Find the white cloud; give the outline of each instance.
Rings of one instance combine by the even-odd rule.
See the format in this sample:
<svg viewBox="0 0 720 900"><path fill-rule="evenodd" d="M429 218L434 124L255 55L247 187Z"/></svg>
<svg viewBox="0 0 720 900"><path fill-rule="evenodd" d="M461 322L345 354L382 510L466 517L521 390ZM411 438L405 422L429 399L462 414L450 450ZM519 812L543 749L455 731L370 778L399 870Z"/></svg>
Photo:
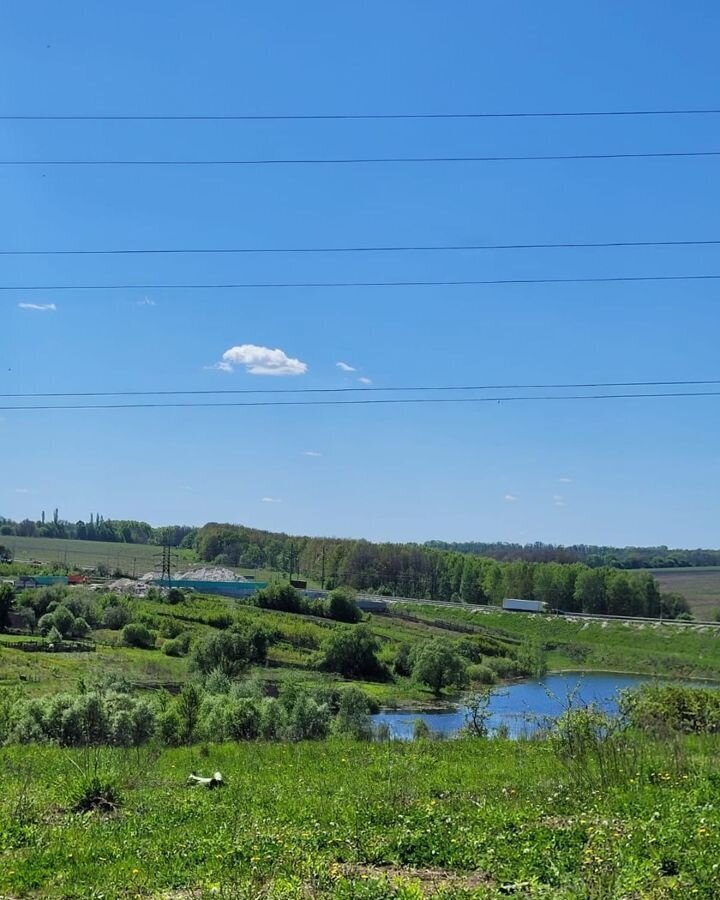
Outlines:
<svg viewBox="0 0 720 900"><path fill-rule="evenodd" d="M305 452L304 450L304 455L310 457L321 457L322 453L312 450L306 450Z"/></svg>
<svg viewBox="0 0 720 900"><path fill-rule="evenodd" d="M558 483L568 484L572 482L572 479L568 477L562 477L558 478Z"/></svg>
<svg viewBox="0 0 720 900"><path fill-rule="evenodd" d="M555 494L557 495L553 495L553 500L556 501L561 501L564 499L563 495Z"/></svg>
<svg viewBox="0 0 720 900"><path fill-rule="evenodd" d="M556 499L553 504L557 507L565 507L566 505L565 501L561 499Z"/></svg>
<svg viewBox="0 0 720 900"><path fill-rule="evenodd" d="M369 385L372 384L372 380L370 378L364 377L359 377L357 381L365 385Z"/></svg>
<svg viewBox="0 0 720 900"><path fill-rule="evenodd" d="M281 500L279 498L267 497L262 497L260 502L267 503L281 503Z"/></svg>
<svg viewBox="0 0 720 900"><path fill-rule="evenodd" d="M356 372L356 368L342 361L337 361L336 366L345 372Z"/></svg>
<svg viewBox="0 0 720 900"><path fill-rule="evenodd" d="M514 502L520 499L516 496L508 493L504 496L504 500L508 502Z"/></svg>
<svg viewBox="0 0 720 900"><path fill-rule="evenodd" d="M22 309L38 311L56 311L57 308L55 303L49 303L41 304L29 302L19 302L18 307Z"/></svg>
<svg viewBox="0 0 720 900"><path fill-rule="evenodd" d="M16 487L15 492L19 494L26 494L30 493L30 489L24 488L17 488Z"/></svg>
<svg viewBox="0 0 720 900"><path fill-rule="evenodd" d="M146 296L141 300L137 300L137 305L144 306L156 306L156 302L151 298Z"/></svg>
<svg viewBox="0 0 720 900"><path fill-rule="evenodd" d="M305 374L308 368L307 364L296 358L289 357L284 351L251 344L245 344L232 347L223 353L222 360L215 367L223 371L232 371L233 367L244 366L247 372L254 375L293 376Z"/></svg>

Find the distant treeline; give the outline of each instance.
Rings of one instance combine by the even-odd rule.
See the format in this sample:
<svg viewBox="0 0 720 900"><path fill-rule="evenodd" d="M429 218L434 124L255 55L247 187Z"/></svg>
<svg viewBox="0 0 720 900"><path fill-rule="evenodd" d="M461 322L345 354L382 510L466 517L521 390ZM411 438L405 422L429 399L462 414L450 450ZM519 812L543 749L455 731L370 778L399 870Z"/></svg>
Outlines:
<svg viewBox="0 0 720 900"><path fill-rule="evenodd" d="M0 536L39 537L137 544L167 544L174 547L191 548L198 529L193 527L172 525L155 528L144 521L107 519L99 514L91 514L88 522L81 520L70 522L59 518L58 510L55 510L51 519L43 517L37 521L26 519L17 522L0 516Z"/></svg>
<svg viewBox="0 0 720 900"><path fill-rule="evenodd" d="M608 567L593 568L581 563L535 563L524 561L503 562L474 555L411 544L375 544L365 541L296 537L237 526L212 523L198 530L194 546L201 560L228 565L271 568L291 574L301 574L331 588L344 584L360 591L422 599L498 604L506 597L542 600L556 610L627 615L675 617L689 611L685 598L676 594L661 594L654 578L647 572L631 573Z"/></svg>
<svg viewBox="0 0 720 900"><path fill-rule="evenodd" d="M567 546L537 542L528 544L497 542L455 542L429 541L420 547L491 558L503 562L520 561L542 563L550 562L581 563L592 568L608 567L620 569L675 568L720 565L720 550L706 549L671 549L664 545L652 547L617 547L579 544ZM188 526L174 525L154 527L144 521L107 519L100 514L91 514L88 521L71 522L60 519L56 509L49 519L15 521L0 516L0 535L58 538L138 544L165 544L186 549L194 548L200 529ZM243 566L281 568L274 563L285 551L289 540L302 544L312 539L278 534L237 526L243 534L262 536L252 541L242 541ZM363 544L368 543L330 539L319 539L328 546L335 544ZM414 548L419 545L401 545Z"/></svg>
<svg viewBox="0 0 720 900"><path fill-rule="evenodd" d="M541 543L522 544L499 542L456 542L430 541L424 545L429 547L487 557L502 561L555 562L567 563L580 562L591 567L605 566L622 569L673 568L720 565L720 550L704 549L671 549L664 545L652 547L616 547L579 544L567 546Z"/></svg>

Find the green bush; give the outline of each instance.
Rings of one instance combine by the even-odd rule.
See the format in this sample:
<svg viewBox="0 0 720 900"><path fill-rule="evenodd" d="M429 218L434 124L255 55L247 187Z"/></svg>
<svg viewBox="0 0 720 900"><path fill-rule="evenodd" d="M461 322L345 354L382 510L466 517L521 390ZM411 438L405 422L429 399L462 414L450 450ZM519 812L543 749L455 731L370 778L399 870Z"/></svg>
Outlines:
<svg viewBox="0 0 720 900"><path fill-rule="evenodd" d="M720 734L720 691L713 689L688 687L670 684L646 684L634 690L622 693L620 707L622 716L632 726L661 736L670 732L680 732L690 734Z"/></svg>
<svg viewBox="0 0 720 900"><path fill-rule="evenodd" d="M467 673L469 681L476 684L489 685L496 683L497 679L496 674L490 666L479 663L468 666Z"/></svg>
<svg viewBox="0 0 720 900"><path fill-rule="evenodd" d="M250 642L245 635L231 630L213 634L195 646L192 656L192 667L204 674L208 674L217 668L232 678L238 677L249 667L253 658L253 650Z"/></svg>
<svg viewBox="0 0 720 900"><path fill-rule="evenodd" d="M327 613L329 618L343 622L354 623L358 622L362 618L362 614L356 603L354 595L352 591L346 588L337 588L329 594L327 601Z"/></svg>
<svg viewBox="0 0 720 900"><path fill-rule="evenodd" d="M325 646L323 654L319 661L320 668L326 671L336 672L347 678L384 680L387 676L387 671L378 659L379 641L366 626L357 626L353 628L344 629L331 637Z"/></svg>
<svg viewBox="0 0 720 900"><path fill-rule="evenodd" d="M129 646L145 649L151 649L155 647L155 635L144 625L140 623L129 623L122 629L122 639L123 643Z"/></svg>
<svg viewBox="0 0 720 900"><path fill-rule="evenodd" d="M192 637L191 632L184 632L173 639L165 642L162 647L163 653L172 657L182 657L187 655L189 651Z"/></svg>
<svg viewBox="0 0 720 900"><path fill-rule="evenodd" d="M121 630L132 621L132 615L130 611L126 606L118 604L114 604L106 607L103 614L102 624L106 628L112 630Z"/></svg>
<svg viewBox="0 0 720 900"><path fill-rule="evenodd" d="M332 724L333 734L350 737L357 740L370 740L373 734L370 716L371 707L365 694L356 687L351 686L341 692L338 710Z"/></svg>

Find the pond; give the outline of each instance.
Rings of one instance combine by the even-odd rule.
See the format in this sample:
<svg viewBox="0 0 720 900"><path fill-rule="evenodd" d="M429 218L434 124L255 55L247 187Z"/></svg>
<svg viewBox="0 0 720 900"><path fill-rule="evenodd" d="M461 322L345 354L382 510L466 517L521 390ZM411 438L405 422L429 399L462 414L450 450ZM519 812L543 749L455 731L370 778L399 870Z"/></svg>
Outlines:
<svg viewBox="0 0 720 900"><path fill-rule="evenodd" d="M513 738L529 735L560 714L567 708L569 698L573 697L573 705L595 704L611 714L617 712L618 692L654 680L648 676L595 672L585 673L574 672L548 675L542 679L512 684L495 689L489 707L491 715L488 723L491 732L503 726ZM465 707L457 706L439 710L386 710L372 716L374 725L388 724L392 738L412 739L415 720L423 719L432 731L450 737L465 725Z"/></svg>

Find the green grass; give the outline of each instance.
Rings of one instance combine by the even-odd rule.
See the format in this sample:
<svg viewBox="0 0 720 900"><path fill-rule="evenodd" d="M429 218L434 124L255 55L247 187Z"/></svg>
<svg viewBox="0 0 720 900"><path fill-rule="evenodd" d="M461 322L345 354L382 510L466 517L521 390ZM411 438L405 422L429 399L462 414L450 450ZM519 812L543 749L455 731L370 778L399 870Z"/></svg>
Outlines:
<svg viewBox="0 0 720 900"><path fill-rule="evenodd" d="M569 620L564 617L503 612L492 608L477 612L456 607L433 606L407 603L398 606L398 612L404 611L431 624L439 620L458 623L521 640L529 639L539 641L548 651L548 665L551 670L573 670L610 671L720 680L720 628L684 628L679 626L644 623L616 623Z"/></svg>
<svg viewBox="0 0 720 900"><path fill-rule="evenodd" d="M0 542L11 549L17 562L36 561L44 564L58 562L81 567L95 567L102 564L113 570L119 568L126 573L139 575L156 570L162 547L152 545L44 538L7 536L2 538ZM178 562L191 560L195 558L191 551L174 551Z"/></svg>
<svg viewBox="0 0 720 900"><path fill-rule="evenodd" d="M696 568L666 569L656 569L650 570L664 592L677 592L686 597L696 618L703 620L713 620L715 612L720 611L720 567L698 567Z"/></svg>
<svg viewBox="0 0 720 900"><path fill-rule="evenodd" d="M381 642L380 657L389 664L400 644L414 644L442 636L454 640L464 637L459 628L472 628L478 634L501 639L512 648L530 638L546 647L549 669L629 672L720 681L720 632L713 629L683 629L670 626L567 621L563 618L510 614L492 609L478 613L457 607L408 604L393 608L420 621L411 621L400 617L375 615L368 618L371 629ZM75 688L81 679L86 682L109 675L121 676L139 687L154 688L159 684L180 684L191 676L187 659L168 657L161 651L162 638L154 651L120 646L120 633L103 630L93 633L98 644L96 653L30 653L0 645L0 686L20 686L24 692L37 696ZM175 618L198 639L212 632L217 617L230 613L243 621L262 623L275 633L277 641L271 645L267 666L257 671L265 681L279 683L291 678L310 683L332 677L318 673L314 661L324 642L336 631L353 627L322 618L263 610L222 597L194 595L176 606L149 600L131 600L135 616L151 616L150 626L157 629L169 618ZM384 682L356 682L372 697L385 706L437 705L429 690L405 678Z"/></svg>
<svg viewBox="0 0 720 900"><path fill-rule="evenodd" d="M720 806L717 802L719 738L644 746L637 771L619 775L607 786L581 791L544 742L462 741L368 744L332 742L294 745L244 744L162 752L79 751L34 747L0 749L3 789L0 795L0 895L16 898L266 898L270 900L412 900L432 896L446 900L497 900L509 896L532 900L577 900L717 898L720 851ZM95 771L119 788L122 803L114 814L76 814L71 807L87 773ZM228 785L215 791L185 785L189 772L211 773L218 768Z"/></svg>

